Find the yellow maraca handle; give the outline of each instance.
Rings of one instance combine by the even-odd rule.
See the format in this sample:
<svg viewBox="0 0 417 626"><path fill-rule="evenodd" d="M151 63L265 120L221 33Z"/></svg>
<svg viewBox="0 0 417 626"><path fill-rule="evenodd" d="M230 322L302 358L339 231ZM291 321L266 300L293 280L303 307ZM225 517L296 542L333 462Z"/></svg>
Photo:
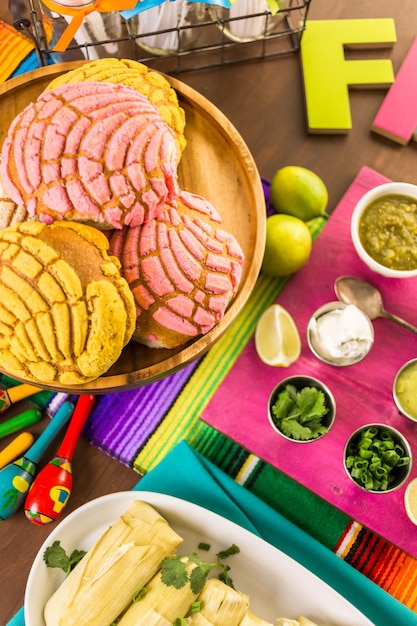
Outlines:
<svg viewBox="0 0 417 626"><path fill-rule="evenodd" d="M19 401L43 390L42 388L36 387L25 383L5 390L0 390L0 413L4 412L8 408L13 404Z"/></svg>
<svg viewBox="0 0 417 626"><path fill-rule="evenodd" d="M20 434L9 444L2 450L0 452L0 470L17 458L21 456L30 448L34 441L34 436L28 432L24 432Z"/></svg>

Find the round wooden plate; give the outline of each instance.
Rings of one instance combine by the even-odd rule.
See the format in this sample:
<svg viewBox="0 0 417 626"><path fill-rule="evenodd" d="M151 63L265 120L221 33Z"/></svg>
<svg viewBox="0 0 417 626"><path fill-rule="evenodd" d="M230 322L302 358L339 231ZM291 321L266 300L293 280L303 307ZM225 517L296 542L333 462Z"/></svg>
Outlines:
<svg viewBox="0 0 417 626"><path fill-rule="evenodd" d="M184 347L176 350L151 349L131 341L118 360L107 373L94 381L75 387L65 387L58 385L44 385L45 388L60 391L103 393L125 390L152 382L172 373L203 355L226 330L237 316L252 291L259 273L265 244L265 202L260 177L254 160L242 138L230 121L208 100L189 86L174 78L166 76L178 95L179 101L185 112L187 145L179 166L179 181L182 188L201 195L211 201L222 216L225 228L235 235L245 254L244 270L239 290L222 319L211 331L189 343ZM76 61L44 67L12 79L0 86L0 144L2 145L10 124L19 112L39 95L55 77L80 65L84 62Z"/></svg>

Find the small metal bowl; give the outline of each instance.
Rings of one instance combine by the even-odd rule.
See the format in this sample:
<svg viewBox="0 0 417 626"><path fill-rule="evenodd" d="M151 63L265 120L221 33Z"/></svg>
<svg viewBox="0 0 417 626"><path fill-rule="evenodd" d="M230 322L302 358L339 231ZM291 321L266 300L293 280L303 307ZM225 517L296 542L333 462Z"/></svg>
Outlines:
<svg viewBox="0 0 417 626"><path fill-rule="evenodd" d="M416 391L417 387L417 357L405 363L398 371L394 379L393 390L392 390L394 401L400 413L411 420L417 423L417 395Z"/></svg>
<svg viewBox="0 0 417 626"><path fill-rule="evenodd" d="M352 482L361 489L369 493L381 494L393 492L402 486L406 481L410 474L412 466L412 452L409 444L406 438L397 430L390 426L383 424L372 423L361 427L352 433L345 445L343 461L345 470ZM367 486L365 478L362 480L359 475L355 476L356 473L360 473L360 467L355 465L355 471L351 464L351 458L356 454L358 442L361 438L363 433L370 430L376 433L372 440L380 439L386 439L385 433L390 437L394 443L395 447L394 451L400 450L403 451L403 456L409 457L409 464L395 466L389 471L390 479L386 488L371 486ZM361 456L358 463L368 462L368 471L370 460ZM372 448L370 446L367 451L372 452ZM382 464L387 462L382 461Z"/></svg>
<svg viewBox="0 0 417 626"><path fill-rule="evenodd" d="M317 309L310 319L307 326L307 341L310 349L317 358L328 364L336 366L346 366L353 365L364 359L372 347L374 340L374 331L372 323L365 313L354 305L337 301L328 303ZM359 324L364 338L359 341L353 337L349 338L346 330L341 326L337 327L335 319L333 329L330 324L327 330L323 328L319 331L319 327L326 315L330 315L335 312L339 312L344 315L344 319L349 323L348 316L355 316L355 322ZM339 349L337 338L330 335L339 332ZM341 332L345 332L345 338L342 337ZM335 349L339 350L337 355Z"/></svg>
<svg viewBox="0 0 417 626"><path fill-rule="evenodd" d="M287 440L296 443L311 443L320 439L329 431L334 422L336 414L336 404L334 396L328 387L317 379L307 375L294 375L284 379L274 388L269 397L267 409L269 423L274 431ZM309 387L313 387L323 392L325 398L325 402L328 412L322 418L322 425L326 427L328 431L309 439L297 439L288 436L281 431L278 426L272 410L272 408L276 401L280 393L284 390L287 385L293 386L298 392L304 388Z"/></svg>

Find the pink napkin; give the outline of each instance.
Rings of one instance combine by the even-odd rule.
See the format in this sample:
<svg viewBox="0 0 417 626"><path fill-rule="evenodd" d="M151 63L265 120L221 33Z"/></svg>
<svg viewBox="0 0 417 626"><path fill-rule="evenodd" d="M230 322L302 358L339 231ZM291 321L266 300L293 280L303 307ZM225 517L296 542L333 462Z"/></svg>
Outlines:
<svg viewBox="0 0 417 626"><path fill-rule="evenodd" d="M407 518L403 504L405 486L394 492L383 494L368 494L350 481L343 468L343 451L346 440L355 429L367 423L380 422L392 425L407 437L414 453L414 463L410 478L417 476L417 424L398 414L392 398L392 386L396 372L403 363L417 356L417 335L388 320L380 318L374 321L375 343L369 355L360 363L347 367L336 367L325 364L314 357L307 346L306 329L309 318L320 305L337 299L334 292L334 281L340 275L352 275L365 279L380 289L386 309L417 325L417 279L388 279L371 272L356 255L350 240L350 216L356 202L368 189L388 181L385 177L365 166L347 191L316 241L308 264L288 282L276 301L293 315L302 338L302 353L298 361L288 368L276 368L264 365L256 355L253 336L207 406L202 416L205 421L264 460L293 478L349 515L417 558L417 528ZM336 399L336 420L328 434L316 442L301 444L285 440L272 430L267 419L267 406L269 395L280 380L294 374L311 374L328 385Z"/></svg>

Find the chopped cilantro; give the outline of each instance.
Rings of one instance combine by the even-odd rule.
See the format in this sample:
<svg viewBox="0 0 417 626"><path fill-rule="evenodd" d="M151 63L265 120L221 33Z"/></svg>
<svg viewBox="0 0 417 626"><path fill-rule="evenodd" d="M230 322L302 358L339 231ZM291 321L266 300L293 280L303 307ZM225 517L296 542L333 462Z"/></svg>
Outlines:
<svg viewBox="0 0 417 626"><path fill-rule="evenodd" d="M305 387L299 391L292 384L287 384L282 392L280 392L271 408L272 418L278 429L286 436L292 439L305 441L314 439L324 434L328 431L328 427L322 422L322 418L329 412L329 408L326 403L326 397L322 391L314 387Z"/></svg>
<svg viewBox="0 0 417 626"><path fill-rule="evenodd" d="M182 560L180 556L166 557L162 562L161 569L161 577L163 582L168 586L172 586L178 589L182 588L189 580L189 576L186 567L187 560ZM198 555L194 553L190 556L190 560L198 559Z"/></svg>
<svg viewBox="0 0 417 626"><path fill-rule="evenodd" d="M52 545L46 548L43 555L43 559L47 566L53 568L60 568L68 575L86 553L84 550L75 550L68 556L58 540L55 540Z"/></svg>
<svg viewBox="0 0 417 626"><path fill-rule="evenodd" d="M219 568L220 570L218 578L233 588L233 583L228 573L230 569L229 566L225 565L222 561L230 556L239 552L239 548L234 544L226 550L221 551L216 554L216 561L209 563L203 561L196 552L189 554L170 557L165 558L162 562L161 569L161 580L168 586L173 586L179 589L189 582L193 593L199 594L202 590L210 572L214 568ZM196 564L189 575L187 569L187 565L190 562Z"/></svg>

